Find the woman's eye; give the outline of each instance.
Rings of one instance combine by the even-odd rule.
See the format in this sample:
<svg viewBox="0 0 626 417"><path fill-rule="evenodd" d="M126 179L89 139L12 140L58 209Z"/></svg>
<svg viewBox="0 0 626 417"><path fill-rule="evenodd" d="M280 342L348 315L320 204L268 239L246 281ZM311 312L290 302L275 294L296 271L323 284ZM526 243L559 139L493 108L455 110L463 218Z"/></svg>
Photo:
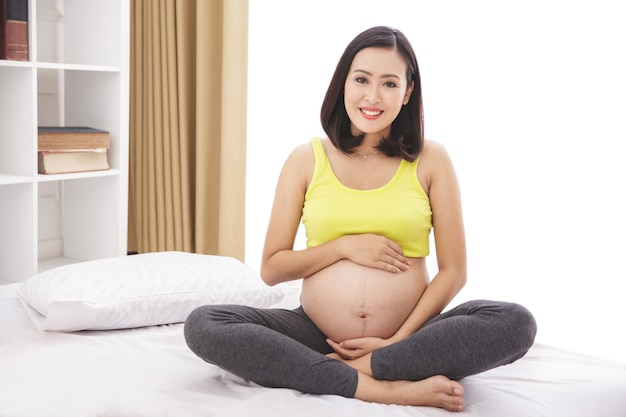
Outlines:
<svg viewBox="0 0 626 417"><path fill-rule="evenodd" d="M363 77L357 77L355 81L362 84L367 83L367 80Z"/></svg>
<svg viewBox="0 0 626 417"><path fill-rule="evenodd" d="M386 82L384 85L388 87L393 88L397 87L397 84L393 82L389 81L390 82Z"/></svg>

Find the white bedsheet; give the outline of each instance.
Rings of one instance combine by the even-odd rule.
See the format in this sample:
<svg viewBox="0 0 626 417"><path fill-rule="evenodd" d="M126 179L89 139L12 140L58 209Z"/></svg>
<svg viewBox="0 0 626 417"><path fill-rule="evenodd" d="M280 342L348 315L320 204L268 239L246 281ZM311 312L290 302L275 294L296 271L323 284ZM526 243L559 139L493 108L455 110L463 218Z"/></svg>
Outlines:
<svg viewBox="0 0 626 417"><path fill-rule="evenodd" d="M0 417L119 417L272 416L333 416L350 417L451 416L450 412L426 407L386 406L333 396L313 396L286 389L269 389L258 386L203 362L188 350L182 337L182 325L168 325L127 330L69 333L42 332L35 328L15 295L16 284L0 287ZM535 416L558 417L626 417L626 365L561 350L538 344L519 362L464 379L466 409L459 415L484 417Z"/></svg>

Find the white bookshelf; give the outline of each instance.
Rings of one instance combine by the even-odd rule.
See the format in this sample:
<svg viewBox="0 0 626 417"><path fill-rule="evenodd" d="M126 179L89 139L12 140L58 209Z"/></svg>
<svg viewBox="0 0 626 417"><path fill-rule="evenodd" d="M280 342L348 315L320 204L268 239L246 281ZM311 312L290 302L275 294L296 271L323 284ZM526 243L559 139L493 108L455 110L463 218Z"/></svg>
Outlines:
<svg viewBox="0 0 626 417"><path fill-rule="evenodd" d="M38 272L68 263L126 254L127 236L128 123L130 0L29 0L29 62L0 60L0 282L20 282ZM56 175L41 175L37 173L37 125L68 126L88 126L109 131L111 142L109 153L110 171Z"/></svg>

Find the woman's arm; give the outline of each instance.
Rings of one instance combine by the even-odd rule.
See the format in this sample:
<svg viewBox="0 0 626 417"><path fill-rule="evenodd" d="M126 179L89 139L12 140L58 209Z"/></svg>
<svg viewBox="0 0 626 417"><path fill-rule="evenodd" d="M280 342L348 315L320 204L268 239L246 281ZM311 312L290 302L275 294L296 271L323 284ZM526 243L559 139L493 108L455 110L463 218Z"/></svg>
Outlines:
<svg viewBox="0 0 626 417"><path fill-rule="evenodd" d="M411 314L392 338L392 342L404 339L421 327L425 322L442 311L465 285L467 276L465 235L462 214L460 190L455 170L448 154L442 146L436 143L429 141L420 160L419 174L424 174L422 178L429 197L433 214L433 226L438 268L438 272L432 280Z"/></svg>
<svg viewBox="0 0 626 417"><path fill-rule="evenodd" d="M301 217L304 203L305 194L313 172L315 162L313 152L310 144L305 144L294 149L287 159L282 169L277 183L272 210L265 239L261 265L261 276L268 285L272 285L309 276L340 259L336 246L336 241L305 250L293 250L294 243Z"/></svg>

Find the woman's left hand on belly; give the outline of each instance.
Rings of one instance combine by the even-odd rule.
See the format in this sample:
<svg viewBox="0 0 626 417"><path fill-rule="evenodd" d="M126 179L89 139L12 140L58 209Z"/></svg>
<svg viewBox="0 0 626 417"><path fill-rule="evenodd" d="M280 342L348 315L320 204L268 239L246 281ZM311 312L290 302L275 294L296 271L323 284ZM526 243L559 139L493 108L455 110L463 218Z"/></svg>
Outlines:
<svg viewBox="0 0 626 417"><path fill-rule="evenodd" d="M377 337L364 337L360 338L349 339L339 342L334 341L327 338L327 342L336 353L345 359L352 360L362 357L375 350L383 347L392 344L391 340Z"/></svg>

